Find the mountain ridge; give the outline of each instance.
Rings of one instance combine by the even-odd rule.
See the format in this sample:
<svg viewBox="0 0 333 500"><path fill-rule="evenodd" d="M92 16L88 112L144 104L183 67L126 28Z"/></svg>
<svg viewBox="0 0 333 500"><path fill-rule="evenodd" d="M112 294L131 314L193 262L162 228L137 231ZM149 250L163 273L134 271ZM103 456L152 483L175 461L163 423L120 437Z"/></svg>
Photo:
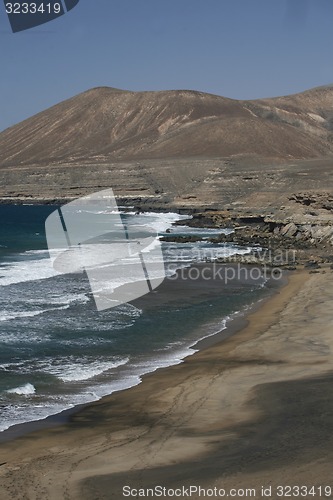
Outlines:
<svg viewBox="0 0 333 500"><path fill-rule="evenodd" d="M326 86L287 96L250 100L239 100L192 90L176 90L136 92L108 87L95 87L51 107L0 133L0 168L19 165L47 165L64 161L68 163L89 159L104 162L109 161L157 158L212 157L229 157L235 155L255 155L279 159L296 158L316 158L333 153L333 88Z"/></svg>
<svg viewBox="0 0 333 500"><path fill-rule="evenodd" d="M287 96L252 100L237 100L192 90L135 92L105 87L97 87L66 100L0 133L0 203L40 203L71 200L92 192L112 187L117 197L126 205L156 209L232 206L234 202L261 211L273 206L288 205L288 198L296 193L315 189L324 191L333 181L333 88L325 87Z"/></svg>

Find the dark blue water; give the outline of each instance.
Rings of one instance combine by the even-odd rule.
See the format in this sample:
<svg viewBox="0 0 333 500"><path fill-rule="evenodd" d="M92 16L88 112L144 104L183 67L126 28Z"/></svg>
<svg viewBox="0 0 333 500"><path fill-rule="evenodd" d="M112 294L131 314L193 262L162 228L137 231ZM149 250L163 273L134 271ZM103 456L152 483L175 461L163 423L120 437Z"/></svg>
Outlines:
<svg viewBox="0 0 333 500"><path fill-rule="evenodd" d="M57 207L47 206L0 206L0 431L16 423L40 419L72 406L97 399L116 390L138 384L141 375L162 366L174 364L193 351L189 346L199 339L222 329L228 316L262 296L262 286L246 286L233 288L227 293L217 293L216 288L192 283L190 294L186 290L186 284L168 280L144 298L101 312L97 311L86 274L57 274L53 268L47 249L44 226L46 218ZM222 255L244 250L202 242L195 244L163 243L163 252L169 277L175 269L207 256ZM177 218L176 214L138 214L123 214L123 221L135 218L137 223L154 229L163 235ZM185 226L172 229L182 234L203 232L208 236L214 232L190 229Z"/></svg>

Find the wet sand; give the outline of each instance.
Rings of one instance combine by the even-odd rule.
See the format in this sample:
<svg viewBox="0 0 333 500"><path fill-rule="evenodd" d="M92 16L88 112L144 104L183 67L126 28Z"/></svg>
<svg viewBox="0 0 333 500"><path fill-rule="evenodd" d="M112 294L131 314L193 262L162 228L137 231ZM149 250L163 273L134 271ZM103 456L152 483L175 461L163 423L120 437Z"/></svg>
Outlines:
<svg viewBox="0 0 333 500"><path fill-rule="evenodd" d="M0 446L0 479L1 499L123 499L123 487L127 485L136 489L160 485L169 488L187 488L192 485L204 488L255 488L254 498L263 498L260 486L273 487L272 498L278 498L275 488L279 485L329 486L332 481L331 466L333 458L333 400L332 396L333 368L332 350L333 346L333 283L331 271L327 269L326 274L301 271L290 276L289 283L249 316L247 326L234 335L191 356L180 365L160 370L145 377L140 385L113 395L91 405L71 417L68 424L41 430ZM190 498L200 498L197 493Z"/></svg>

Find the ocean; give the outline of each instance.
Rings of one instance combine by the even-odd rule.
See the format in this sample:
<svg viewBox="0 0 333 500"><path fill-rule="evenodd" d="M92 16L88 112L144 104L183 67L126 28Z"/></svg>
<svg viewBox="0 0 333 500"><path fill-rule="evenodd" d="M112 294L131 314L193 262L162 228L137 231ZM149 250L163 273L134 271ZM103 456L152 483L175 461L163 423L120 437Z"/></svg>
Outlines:
<svg viewBox="0 0 333 500"><path fill-rule="evenodd" d="M249 248L238 248L230 244L213 244L206 240L195 243L162 242L162 249L167 278L159 287L146 296L104 311L97 311L86 273L60 274L55 271L49 258L45 234L45 219L58 207L29 205L13 206L1 205L0 210L0 432L14 425L42 419L78 405L96 400L105 395L140 383L142 375L163 367L179 363L186 356L196 351L192 348L199 340L225 329L227 322L265 295L265 280L221 288L215 284L197 279L189 274L190 267L226 255L249 252ZM205 238L231 230L194 228L186 226L186 217L171 213L146 213L122 212L122 220L127 224L132 222L156 231L160 236L177 235L198 235ZM100 222L106 224L111 214L101 214ZM152 260L159 258L153 248L150 256ZM181 225L172 225L183 218Z"/></svg>

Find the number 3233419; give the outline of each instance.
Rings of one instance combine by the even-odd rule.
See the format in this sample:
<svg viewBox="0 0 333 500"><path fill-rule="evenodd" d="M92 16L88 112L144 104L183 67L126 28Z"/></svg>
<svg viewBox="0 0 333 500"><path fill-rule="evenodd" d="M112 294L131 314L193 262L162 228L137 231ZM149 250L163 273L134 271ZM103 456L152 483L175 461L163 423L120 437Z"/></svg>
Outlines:
<svg viewBox="0 0 333 500"><path fill-rule="evenodd" d="M9 2L5 4L7 14L60 14L62 10L62 7L60 3L56 3L38 2L37 3L31 2L20 3L16 2Z"/></svg>

